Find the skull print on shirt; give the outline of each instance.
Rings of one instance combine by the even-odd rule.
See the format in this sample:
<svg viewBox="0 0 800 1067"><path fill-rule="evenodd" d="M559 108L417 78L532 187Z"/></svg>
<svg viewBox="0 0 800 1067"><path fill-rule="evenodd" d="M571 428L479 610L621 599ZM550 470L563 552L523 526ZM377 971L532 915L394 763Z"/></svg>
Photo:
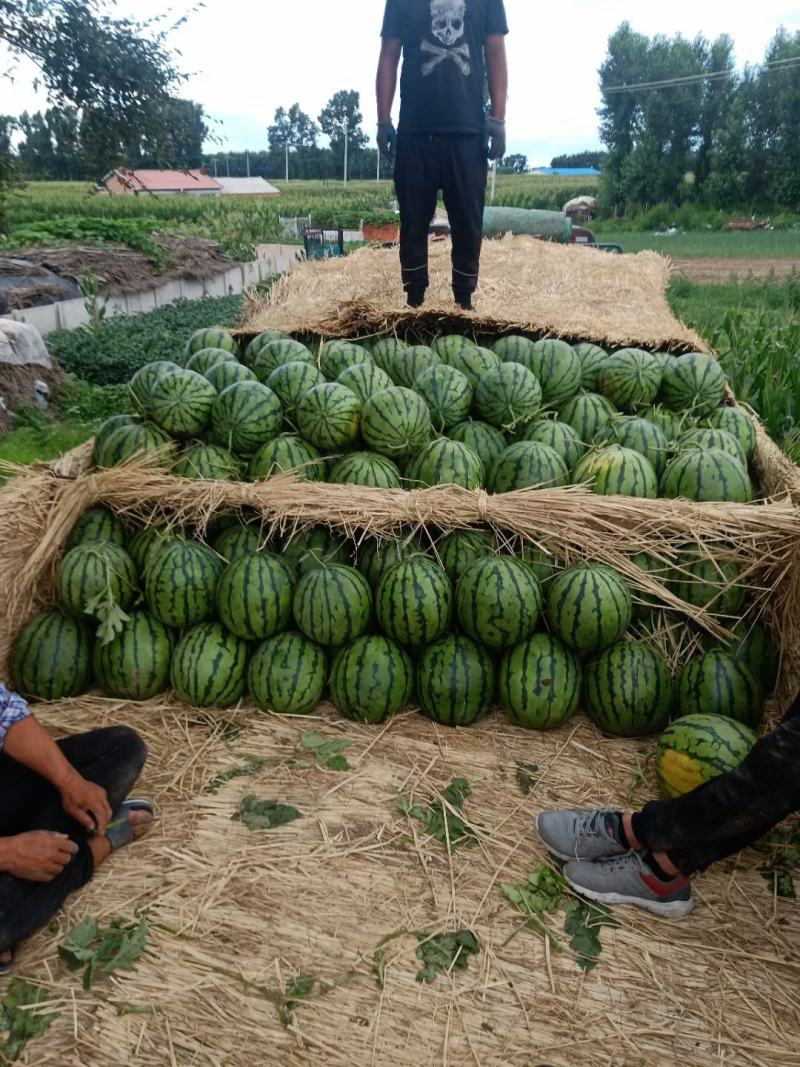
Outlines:
<svg viewBox="0 0 800 1067"><path fill-rule="evenodd" d="M443 62L452 61L466 78L471 74L470 51L467 41L457 44L464 37L466 0L430 0L431 26L432 35L444 46L440 47L424 39L421 47L427 58L422 68L423 75L427 76Z"/></svg>

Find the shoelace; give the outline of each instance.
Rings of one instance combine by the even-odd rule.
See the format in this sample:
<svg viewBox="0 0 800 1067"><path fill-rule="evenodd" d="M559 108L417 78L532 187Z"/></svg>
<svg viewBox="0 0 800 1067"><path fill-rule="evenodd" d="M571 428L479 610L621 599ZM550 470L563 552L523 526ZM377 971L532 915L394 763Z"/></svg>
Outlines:
<svg viewBox="0 0 800 1067"><path fill-rule="evenodd" d="M624 855L604 860L603 865L604 869L608 871L615 872L626 869L633 863L638 867L640 872L652 875L653 873L644 861L639 853L635 852L631 852Z"/></svg>
<svg viewBox="0 0 800 1067"><path fill-rule="evenodd" d="M579 841L586 838L601 838L606 839L609 837L606 825L606 816L610 814L617 815L616 809L607 808L609 809L601 809L584 816L576 831L576 839Z"/></svg>

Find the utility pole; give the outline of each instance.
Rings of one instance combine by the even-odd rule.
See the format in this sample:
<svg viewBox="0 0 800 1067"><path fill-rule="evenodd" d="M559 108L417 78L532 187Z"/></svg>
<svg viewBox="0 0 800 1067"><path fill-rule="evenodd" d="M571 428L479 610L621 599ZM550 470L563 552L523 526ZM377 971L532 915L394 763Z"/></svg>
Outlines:
<svg viewBox="0 0 800 1067"><path fill-rule="evenodd" d="M218 176L218 158L215 154L214 163L214 177L217 178Z"/></svg>
<svg viewBox="0 0 800 1067"><path fill-rule="evenodd" d="M285 146L285 180L288 184L289 180L289 145L287 139Z"/></svg>
<svg viewBox="0 0 800 1067"><path fill-rule="evenodd" d="M249 154L249 150L246 150L246 175L249 179L250 175L250 167Z"/></svg>
<svg viewBox="0 0 800 1067"><path fill-rule="evenodd" d="M376 181L380 182L381 174L381 156L380 149L378 149L377 154L377 168Z"/></svg>
<svg viewBox="0 0 800 1067"><path fill-rule="evenodd" d="M345 116L344 123L344 135L345 139L344 144L344 184L346 187L348 180L348 158L349 136L349 129L348 120Z"/></svg>
<svg viewBox="0 0 800 1067"><path fill-rule="evenodd" d="M230 152L226 152L226 167L227 177L230 177Z"/></svg>

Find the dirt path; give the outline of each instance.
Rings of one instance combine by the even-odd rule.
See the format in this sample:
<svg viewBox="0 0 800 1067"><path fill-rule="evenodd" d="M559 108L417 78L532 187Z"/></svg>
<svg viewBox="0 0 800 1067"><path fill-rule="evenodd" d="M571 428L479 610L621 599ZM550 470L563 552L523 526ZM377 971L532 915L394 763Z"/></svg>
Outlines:
<svg viewBox="0 0 800 1067"><path fill-rule="evenodd" d="M723 283L728 281L731 275L735 275L740 279L752 278L758 280L762 280L772 277L778 280L786 279L794 272L800 275L800 259L781 258L719 257L678 257L671 260L674 273L695 282L706 283Z"/></svg>

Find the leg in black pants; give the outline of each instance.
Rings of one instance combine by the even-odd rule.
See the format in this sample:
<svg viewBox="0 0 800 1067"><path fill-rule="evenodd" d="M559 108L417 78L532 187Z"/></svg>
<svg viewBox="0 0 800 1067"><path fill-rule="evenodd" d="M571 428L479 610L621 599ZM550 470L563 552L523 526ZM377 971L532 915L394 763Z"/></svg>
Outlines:
<svg viewBox="0 0 800 1067"><path fill-rule="evenodd" d="M486 193L487 166L486 145L483 137L477 135L449 138L443 169L443 197L451 228L452 250L452 285L456 303L468 305L478 283L483 235L483 217Z"/></svg>
<svg viewBox="0 0 800 1067"><path fill-rule="evenodd" d="M56 879L45 883L22 880L7 874L0 874L0 952L10 948L29 937L48 922L72 892L86 884L91 877L94 868L88 833L65 812L56 789L39 776L5 755L0 754L0 836L11 836L35 830L47 830L66 834L79 846L79 850ZM113 812L126 799L140 774L147 755L146 746L136 732L126 727L110 727L75 736L58 743L69 761L83 777L105 788Z"/></svg>

